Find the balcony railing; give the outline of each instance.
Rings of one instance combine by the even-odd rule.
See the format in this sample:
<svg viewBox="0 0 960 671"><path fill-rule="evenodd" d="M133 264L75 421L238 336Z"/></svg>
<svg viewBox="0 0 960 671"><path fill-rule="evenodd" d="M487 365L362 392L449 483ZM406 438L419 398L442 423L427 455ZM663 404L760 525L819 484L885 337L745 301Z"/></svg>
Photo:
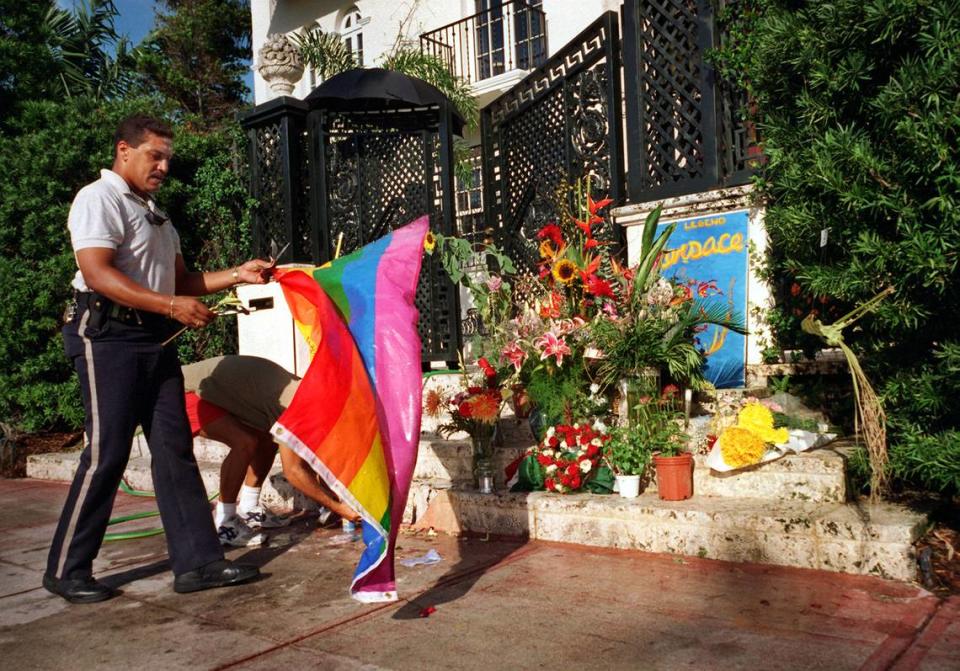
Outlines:
<svg viewBox="0 0 960 671"><path fill-rule="evenodd" d="M530 6L526 0L511 0L420 36L421 51L436 56L445 62L453 73L469 83L478 82L514 69L530 69L540 66L548 57L545 13L538 7Z"/></svg>

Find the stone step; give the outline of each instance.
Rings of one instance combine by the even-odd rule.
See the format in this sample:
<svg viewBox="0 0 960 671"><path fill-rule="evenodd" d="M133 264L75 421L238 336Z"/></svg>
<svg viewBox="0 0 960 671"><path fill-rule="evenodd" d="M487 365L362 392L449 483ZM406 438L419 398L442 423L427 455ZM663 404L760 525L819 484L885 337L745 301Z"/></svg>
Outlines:
<svg viewBox="0 0 960 671"><path fill-rule="evenodd" d="M729 474L713 473L705 464L705 456L695 456L694 489L696 496L727 497L746 497L759 499L816 502L842 502L847 500L847 491L842 442L836 449L826 448L790 456L752 468ZM445 440L423 433L413 480L438 488L472 483L472 446L465 435L458 439ZM532 441L527 425L510 420L501 423L506 445L494 449L495 480L501 489L504 485L504 469L525 451ZM73 475L79 453L34 455L28 458L28 474L32 477L69 481ZM197 437L195 441L195 453L211 492L216 488L220 465L229 450L226 445ZM136 436L130 457L133 464L149 463L150 453L142 436ZM279 456L274 463L272 478L280 476ZM288 505L291 496L285 494L279 497ZM647 489L656 492L656 483L652 482Z"/></svg>
<svg viewBox="0 0 960 671"><path fill-rule="evenodd" d="M660 501L651 485L639 499L589 495L562 496L545 493L480 495L470 487L472 450L469 441L424 440L421 444L416 472L403 521L454 533L469 531L609 547L702 556L733 561L750 561L878 575L907 580L914 578L913 544L924 526L924 516L891 505L861 508L844 502L843 456L827 449L789 457L725 477L713 477L698 456L694 498L681 502ZM70 482L81 452L67 452L28 456L27 477ZM315 510L317 505L291 488L276 465L263 488L262 502L278 510L300 509ZM125 472L127 483L135 489L152 490L150 459L137 446ZM217 490L220 463L202 460L198 462L208 492ZM516 446L495 450L499 488L503 490L502 469L524 449ZM208 444L206 455L223 448Z"/></svg>
<svg viewBox="0 0 960 671"><path fill-rule="evenodd" d="M288 483L278 465L275 465L263 486L261 492L261 503L278 510L317 510L319 505L296 490ZM72 480L79 463L80 452L64 452L28 456L27 464L27 477L48 480L68 482ZM150 456L132 455L123 476L128 485L134 489L149 491L153 491ZM220 462L197 461L208 495L218 491Z"/></svg>
<svg viewBox="0 0 960 671"><path fill-rule="evenodd" d="M759 499L818 502L843 502L847 500L847 492L844 457L836 451L824 448L782 458L778 460L728 474L715 473L706 467L706 455L695 455L694 491L697 496L725 497L746 497ZM425 437L421 441L414 479L461 484L472 482L472 447L468 440L445 440ZM527 450L525 446L513 444L495 448L493 452L496 484L503 488L504 468ZM650 484L651 491L656 491L656 482Z"/></svg>
<svg viewBox="0 0 960 671"><path fill-rule="evenodd" d="M915 580L916 570L913 543L926 527L925 515L891 504L867 505L774 501L768 499L699 497L677 502L662 501L649 491L635 499L584 494L563 496L544 492L484 495L472 490L452 488L437 491L425 507L422 502L415 526L453 533L480 533L727 560L757 562L885 577L900 580Z"/></svg>

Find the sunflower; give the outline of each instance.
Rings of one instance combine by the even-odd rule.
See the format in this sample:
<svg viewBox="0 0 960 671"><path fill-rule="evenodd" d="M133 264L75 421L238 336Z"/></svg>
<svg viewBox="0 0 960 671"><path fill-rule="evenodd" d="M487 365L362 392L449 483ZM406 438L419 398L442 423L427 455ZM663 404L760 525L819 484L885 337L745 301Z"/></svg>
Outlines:
<svg viewBox="0 0 960 671"><path fill-rule="evenodd" d="M562 284L569 284L577 277L577 267L575 263L568 259L560 259L553 265L551 273L556 281Z"/></svg>
<svg viewBox="0 0 960 671"><path fill-rule="evenodd" d="M424 242L424 248L428 253L432 253L436 245L436 237L432 231L428 231L425 237Z"/></svg>
<svg viewBox="0 0 960 671"><path fill-rule="evenodd" d="M729 427L723 431L718 440L723 459L730 467L737 468L752 465L760 462L766 450L764 441L748 429L737 427Z"/></svg>

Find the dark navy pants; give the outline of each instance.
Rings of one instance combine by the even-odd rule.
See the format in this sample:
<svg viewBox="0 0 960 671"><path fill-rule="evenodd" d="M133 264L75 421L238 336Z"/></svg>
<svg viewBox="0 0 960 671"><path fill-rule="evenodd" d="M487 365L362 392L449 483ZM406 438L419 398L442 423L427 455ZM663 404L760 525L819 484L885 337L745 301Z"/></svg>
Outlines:
<svg viewBox="0 0 960 671"><path fill-rule="evenodd" d="M86 414L84 450L49 551L47 574L57 578L83 578L92 575L92 563L100 549L120 481L128 461L136 426L142 426L152 457L152 476L173 572L178 575L223 558L200 473L192 451L192 439L184 404L183 380L174 342L162 348L160 343L171 334L171 323L157 315L132 313L127 319L109 318L104 313L82 307L63 329L66 354L72 359L79 379Z"/></svg>

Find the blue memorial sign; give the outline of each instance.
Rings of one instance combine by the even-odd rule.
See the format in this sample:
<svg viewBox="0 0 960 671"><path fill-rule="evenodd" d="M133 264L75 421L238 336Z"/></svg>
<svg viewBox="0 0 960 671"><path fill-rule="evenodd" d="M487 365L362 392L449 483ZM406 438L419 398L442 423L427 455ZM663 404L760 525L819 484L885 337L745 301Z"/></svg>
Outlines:
<svg viewBox="0 0 960 671"><path fill-rule="evenodd" d="M663 276L676 278L680 282L691 286L695 298L698 294L697 289L714 283L720 293L702 300L721 301L728 307L728 314L737 316L742 320L746 320L748 265L748 212L744 210L679 220L660 264ZM746 338L727 329L711 325L708 329L698 334L698 347L706 354L705 377L718 388L742 387L745 381Z"/></svg>

